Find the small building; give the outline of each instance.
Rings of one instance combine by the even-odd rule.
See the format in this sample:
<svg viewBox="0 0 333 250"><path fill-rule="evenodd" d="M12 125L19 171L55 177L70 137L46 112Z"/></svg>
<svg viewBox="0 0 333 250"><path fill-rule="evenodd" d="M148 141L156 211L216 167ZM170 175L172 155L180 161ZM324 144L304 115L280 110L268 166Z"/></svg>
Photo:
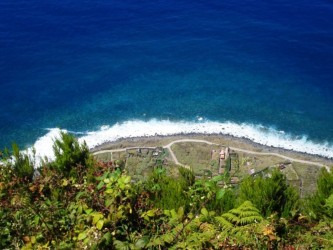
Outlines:
<svg viewBox="0 0 333 250"><path fill-rule="evenodd" d="M286 168L285 164L279 164L279 169L282 170Z"/></svg>
<svg viewBox="0 0 333 250"><path fill-rule="evenodd" d="M164 150L162 147L156 147L153 151L152 155L156 157L157 157L163 154Z"/></svg>
<svg viewBox="0 0 333 250"><path fill-rule="evenodd" d="M225 172L225 171L229 172L230 170L231 164L227 164L229 160L230 161L229 157L230 155L230 151L229 147L222 147L219 153L219 172L220 174ZM228 169L225 168L228 166Z"/></svg>
<svg viewBox="0 0 333 250"><path fill-rule="evenodd" d="M228 158L229 156L230 151L229 147L223 147L225 148L221 148L219 155L220 155L220 160L224 160Z"/></svg>
<svg viewBox="0 0 333 250"><path fill-rule="evenodd" d="M222 148L219 154L220 156L220 160L225 160L226 156L225 158L225 152Z"/></svg>

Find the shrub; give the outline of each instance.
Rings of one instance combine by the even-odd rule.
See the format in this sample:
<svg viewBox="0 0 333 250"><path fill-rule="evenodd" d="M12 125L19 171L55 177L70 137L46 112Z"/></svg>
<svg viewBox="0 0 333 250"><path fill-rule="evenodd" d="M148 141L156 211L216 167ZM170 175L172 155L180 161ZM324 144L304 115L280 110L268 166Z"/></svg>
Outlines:
<svg viewBox="0 0 333 250"><path fill-rule="evenodd" d="M330 207L330 203L332 198L333 192L333 174L328 172L325 168L323 168L317 182L317 190L315 194L313 196L309 197L306 203L307 205L307 209L309 214L312 218L316 219L325 218L323 217L333 218L333 214Z"/></svg>
<svg viewBox="0 0 333 250"><path fill-rule="evenodd" d="M92 166L92 158L89 152L89 150L85 142L81 145L76 138L72 135L61 132L60 139L56 139L54 143L53 148L55 156L55 160L53 164L52 164L58 171L62 173L66 176L72 175L76 175L76 168L79 164L87 168Z"/></svg>
<svg viewBox="0 0 333 250"><path fill-rule="evenodd" d="M22 178L28 181L32 181L34 173L34 162L27 154L20 152L19 147L15 144L12 145L13 151L14 162L13 166L14 172L19 178Z"/></svg>
<svg viewBox="0 0 333 250"><path fill-rule="evenodd" d="M183 180L184 179L186 182L187 186L192 186L194 184L195 180L195 176L192 170L193 169L189 170L181 167L182 168L178 168L180 174Z"/></svg>
<svg viewBox="0 0 333 250"><path fill-rule="evenodd" d="M241 183L239 193L239 201L243 202L247 200L251 201L260 211L262 215L267 216L271 215L273 213L277 213L279 216L288 217L293 209L297 207L298 195L295 189L286 183L286 177L278 170L274 170L271 175L271 177L248 177Z"/></svg>
<svg viewBox="0 0 333 250"><path fill-rule="evenodd" d="M145 185L147 192L151 193L150 199L156 207L164 209L177 209L180 207L184 207L187 202L187 197L185 192L188 188L186 181L182 177L176 178L170 177L172 176L167 176L165 169L161 168L156 168L152 174Z"/></svg>

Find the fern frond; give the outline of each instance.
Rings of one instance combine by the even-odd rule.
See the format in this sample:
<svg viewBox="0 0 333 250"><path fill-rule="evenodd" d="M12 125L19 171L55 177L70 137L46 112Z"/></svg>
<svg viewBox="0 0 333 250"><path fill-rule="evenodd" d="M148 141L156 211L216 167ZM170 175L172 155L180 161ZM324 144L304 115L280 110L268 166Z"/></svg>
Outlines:
<svg viewBox="0 0 333 250"><path fill-rule="evenodd" d="M253 205L251 201L246 201L240 205L239 208L239 209L244 210L251 211L255 211L259 213L259 210Z"/></svg>
<svg viewBox="0 0 333 250"><path fill-rule="evenodd" d="M239 215L240 218L242 218L254 216L260 216L260 214L258 212L254 211L241 211L241 213Z"/></svg>
<svg viewBox="0 0 333 250"><path fill-rule="evenodd" d="M255 215L246 217L240 219L239 224L242 225L252 224L258 222L260 222L263 218L260 216Z"/></svg>
<svg viewBox="0 0 333 250"><path fill-rule="evenodd" d="M230 210L229 212L222 214L224 215L221 216L234 225L245 225L250 224L261 221L263 219L259 212L250 201L246 201L238 207Z"/></svg>
<svg viewBox="0 0 333 250"><path fill-rule="evenodd" d="M232 214L238 216L241 212L242 211L238 208L234 208L230 210L226 213ZM223 213L222 217L224 215Z"/></svg>
<svg viewBox="0 0 333 250"><path fill-rule="evenodd" d="M233 212L231 210L230 212L223 214L222 217L223 217L230 222L234 224L238 224L240 219L238 216L238 214L231 213Z"/></svg>
<svg viewBox="0 0 333 250"><path fill-rule="evenodd" d="M225 217L217 216L219 217L215 217L215 219L218 223L221 228L225 230L227 230L233 228L234 225L224 218Z"/></svg>
<svg viewBox="0 0 333 250"><path fill-rule="evenodd" d="M183 244L179 243L178 244L176 249L181 249L183 246L183 249L203 249L204 245L210 242L212 238L214 238L216 234L216 229L215 231L214 227L212 231L196 232L194 232L186 237Z"/></svg>

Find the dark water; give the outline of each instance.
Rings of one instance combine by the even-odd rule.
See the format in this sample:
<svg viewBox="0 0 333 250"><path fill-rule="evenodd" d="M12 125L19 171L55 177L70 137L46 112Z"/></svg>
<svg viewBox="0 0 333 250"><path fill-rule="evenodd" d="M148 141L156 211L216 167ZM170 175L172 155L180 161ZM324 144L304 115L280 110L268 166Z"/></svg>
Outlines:
<svg viewBox="0 0 333 250"><path fill-rule="evenodd" d="M13 140L24 146L31 145L50 128L58 127L78 132L97 131L102 126L135 119L147 121L151 119L195 122L199 116L208 121L242 123L257 125L285 132L294 137L304 136L316 143L333 142L333 3L329 1L241 1L237 0L215 1L170 0L166 1L134 1L78 0L46 1L1 0L0 8L0 147L8 146Z"/></svg>

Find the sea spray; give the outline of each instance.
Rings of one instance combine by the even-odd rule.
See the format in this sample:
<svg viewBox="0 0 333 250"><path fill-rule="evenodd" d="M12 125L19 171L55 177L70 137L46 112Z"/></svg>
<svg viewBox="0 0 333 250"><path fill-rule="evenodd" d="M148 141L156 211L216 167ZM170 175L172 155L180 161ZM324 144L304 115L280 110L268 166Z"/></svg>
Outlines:
<svg viewBox="0 0 333 250"><path fill-rule="evenodd" d="M112 142L122 138L146 137L159 135L162 136L167 136L181 134L214 134L229 135L240 138L245 138L262 145L276 147L289 150L331 158L333 158L333 146L327 142L321 143L316 143L308 140L306 136L293 136L283 131L279 131L274 129L252 124L238 124L231 122L225 122L223 123L211 121L196 122L182 121L175 122L168 120L161 120L153 119L148 121L136 120L131 120L121 123L117 123L111 126L107 125L103 125L99 130L78 134L86 134L78 138L80 142L85 141L90 149L108 142ZM52 146L55 139L58 138L61 131L67 131L55 128L50 130L47 134L37 140L34 145L36 151L36 155L39 159L46 157L52 161L54 157Z"/></svg>

